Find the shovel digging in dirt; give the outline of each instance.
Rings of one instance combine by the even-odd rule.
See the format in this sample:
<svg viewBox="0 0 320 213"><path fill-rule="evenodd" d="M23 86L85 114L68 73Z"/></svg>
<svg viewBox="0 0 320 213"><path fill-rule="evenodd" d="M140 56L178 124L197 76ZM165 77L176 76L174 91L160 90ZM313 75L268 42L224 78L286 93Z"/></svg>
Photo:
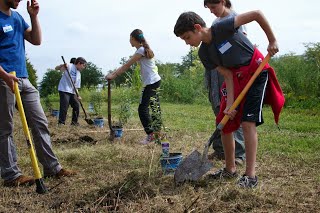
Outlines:
<svg viewBox="0 0 320 213"><path fill-rule="evenodd" d="M69 71L68 66L67 68L65 60L63 56L61 56L62 59L66 69L66 71L69 77L69 81L70 80L72 85L77 97L79 97L79 94L72 80L72 78ZM88 118L87 119L87 114L85 110L81 101L81 100L78 99L79 102L84 113L85 117L85 119L84 120L88 123L86 124L92 125L94 124L93 120Z"/></svg>
<svg viewBox="0 0 320 213"><path fill-rule="evenodd" d="M216 130L205 145L204 150L202 156L199 151L195 150L188 156L183 160L176 170L174 176L174 180L177 185L186 181L197 181L213 167L213 163L208 160L208 150L213 141L213 138L217 136L221 130L222 130L229 119L229 116L225 115L221 121L217 126ZM242 91L236 99L230 108L229 111L235 110L242 100L248 91L255 80L261 72L270 59L269 53L263 60Z"/></svg>
<svg viewBox="0 0 320 213"><path fill-rule="evenodd" d="M17 105L21 120L23 128L24 134L25 135L28 147L31 160L32 167L34 174L36 186L36 192L40 194L44 194L48 191L45 185L44 184L42 176L39 168L37 159L36 154L32 140L27 122L24 109L21 98L19 89L18 84L16 81L14 84L14 92L16 99ZM16 72L11 72L12 75L16 76Z"/></svg>

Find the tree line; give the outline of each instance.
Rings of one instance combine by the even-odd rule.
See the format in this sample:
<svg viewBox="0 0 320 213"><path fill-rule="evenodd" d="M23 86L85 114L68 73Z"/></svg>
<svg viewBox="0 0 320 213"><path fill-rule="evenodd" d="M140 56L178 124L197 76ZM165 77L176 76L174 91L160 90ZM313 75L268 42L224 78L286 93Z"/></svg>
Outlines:
<svg viewBox="0 0 320 213"><path fill-rule="evenodd" d="M270 64L275 70L280 83L286 96L286 104L310 105L319 103L320 95L320 43L307 43L303 54L299 55L291 53L274 57L270 60ZM207 91L204 79L204 69L198 57L198 48L190 48L189 52L183 57L181 63L164 63L157 61L159 73L162 78L161 95L164 101L179 103L188 103L201 102L207 99ZM141 86L139 66L135 64L124 74L115 79L112 83L117 87L126 86L132 88L132 96L138 98L139 92L136 96L136 90L141 90ZM99 84L105 84L104 75L100 68L90 61L82 72L82 87L87 89L94 88ZM52 69L48 69L43 78L40 84L41 88L40 93L42 97L57 93L57 89L62 73ZM37 80L36 71L27 58L27 68L29 72L30 80L35 86ZM129 58L121 58L120 63L122 65L128 61Z"/></svg>

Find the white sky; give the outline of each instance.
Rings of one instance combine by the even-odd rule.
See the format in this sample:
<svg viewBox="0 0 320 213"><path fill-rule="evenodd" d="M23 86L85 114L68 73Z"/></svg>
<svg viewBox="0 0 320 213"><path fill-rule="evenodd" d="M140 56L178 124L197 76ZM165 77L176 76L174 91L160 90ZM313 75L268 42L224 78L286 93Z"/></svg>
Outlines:
<svg viewBox="0 0 320 213"><path fill-rule="evenodd" d="M117 68L122 57L127 57L133 54L135 50L129 43L129 36L132 30L138 28L143 31L147 40L154 51L157 59L164 63L168 62L177 63L181 62L181 57L188 53L189 47L179 38L174 35L173 30L176 21L181 12L192 11L198 13L210 26L215 17L209 10L203 7L203 0L72 0L38 0L40 7L39 19L42 28L43 40L41 46L33 46L27 43L26 50L28 56L37 71L38 81L42 80L43 74L50 68L62 63L61 58L62 54L68 62L71 57L82 56L100 67L105 75L110 70ZM257 9L262 10L271 25L276 36L280 47L280 55L292 52L299 54L303 53L305 49L303 43L310 42L320 42L320 4L318 0L299 1L287 0L231 0L235 11L239 13ZM259 49L265 54L268 42L264 33L257 23L251 23L246 26L251 42L259 45ZM21 1L18 10L30 25L30 19L26 9L26 1Z"/></svg>

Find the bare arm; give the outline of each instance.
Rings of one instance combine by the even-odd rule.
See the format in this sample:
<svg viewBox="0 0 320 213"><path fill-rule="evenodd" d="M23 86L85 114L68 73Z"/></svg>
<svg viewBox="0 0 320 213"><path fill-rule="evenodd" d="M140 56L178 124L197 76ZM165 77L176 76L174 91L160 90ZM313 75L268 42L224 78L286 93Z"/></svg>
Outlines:
<svg viewBox="0 0 320 213"><path fill-rule="evenodd" d="M39 5L37 1L35 0L31 0L31 6L29 0L27 3L27 9L30 16L31 22L31 28L28 28L24 33L24 38L29 42L34 45L40 45L41 43L42 38L41 33L41 29L38 18L39 9Z"/></svg>
<svg viewBox="0 0 320 213"><path fill-rule="evenodd" d="M55 68L55 70L66 71L66 68L67 64L59 64L61 65L57 65Z"/></svg>
<svg viewBox="0 0 320 213"><path fill-rule="evenodd" d="M234 27L236 28L242 25L255 21L258 23L265 33L267 37L269 42L268 51L271 55L272 56L276 54L279 50L277 42L274 34L267 20L261 11L257 10L255 11L251 11L246 13L240 14L235 17L234 23Z"/></svg>
<svg viewBox="0 0 320 213"><path fill-rule="evenodd" d="M232 104L233 104L234 100L234 89L233 76L232 71L224 67L218 66L217 69L220 74L223 75L226 84L227 94L227 98L226 109L223 111L228 111Z"/></svg>
<svg viewBox="0 0 320 213"><path fill-rule="evenodd" d="M126 71L135 63L142 58L142 55L135 53L129 60L128 62L120 67L114 72L107 75L106 78L107 79L111 80L116 78L116 77L120 75Z"/></svg>

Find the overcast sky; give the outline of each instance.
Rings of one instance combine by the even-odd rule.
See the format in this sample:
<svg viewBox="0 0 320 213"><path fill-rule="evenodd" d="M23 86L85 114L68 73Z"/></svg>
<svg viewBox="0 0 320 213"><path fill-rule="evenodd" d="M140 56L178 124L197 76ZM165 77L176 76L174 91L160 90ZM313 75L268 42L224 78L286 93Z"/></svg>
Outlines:
<svg viewBox="0 0 320 213"><path fill-rule="evenodd" d="M203 7L203 0L38 0L40 7L39 19L42 28L43 40L41 46L33 46L27 43L26 48L27 55L37 71L39 83L41 81L44 73L50 68L62 63L61 56L65 57L68 62L71 57L82 56L100 67L105 75L110 70L117 68L122 57L127 57L133 54L135 50L129 43L129 36L132 30L138 28L144 31L145 37L154 51L157 59L163 62L181 62L181 57L188 53L189 47L180 39L173 34L173 28L178 17L182 12L193 11L198 13L210 26L215 17L208 9ZM303 44L309 42L320 42L320 4L318 0L299 1L285 0L233 0L233 9L239 13L257 9L261 9L270 23L277 38L280 48L280 55L292 52L299 54L303 53L305 49ZM265 54L268 42L264 33L257 23L249 23L247 27L248 35L252 42L258 45L260 50ZM30 25L30 19L26 9L26 1L21 1L18 10Z"/></svg>

